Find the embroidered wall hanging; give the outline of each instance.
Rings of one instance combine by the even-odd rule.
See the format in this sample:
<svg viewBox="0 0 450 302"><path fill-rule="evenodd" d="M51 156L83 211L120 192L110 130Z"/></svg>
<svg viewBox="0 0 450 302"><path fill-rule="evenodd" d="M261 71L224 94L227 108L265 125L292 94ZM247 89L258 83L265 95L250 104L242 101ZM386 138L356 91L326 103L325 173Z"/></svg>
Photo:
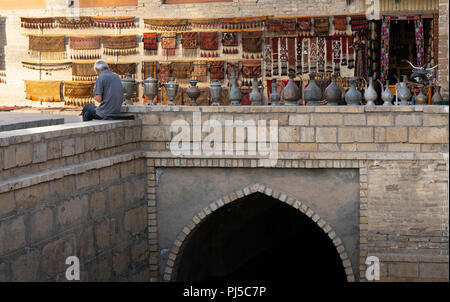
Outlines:
<svg viewBox="0 0 450 302"><path fill-rule="evenodd" d="M95 83L75 82L74 81L70 82L65 81L63 89L64 103L65 105L80 106L84 106L87 104L94 104L93 94Z"/></svg>
<svg viewBox="0 0 450 302"><path fill-rule="evenodd" d="M134 28L135 26L135 17L92 17L91 20L92 20L92 24L94 27L103 28Z"/></svg>
<svg viewBox="0 0 450 302"><path fill-rule="evenodd" d="M60 90L62 81L33 81L25 80L26 99L34 101L51 102L61 102Z"/></svg>
<svg viewBox="0 0 450 302"><path fill-rule="evenodd" d="M293 37L289 37L288 39L287 37L288 49L288 75L291 71L292 72L295 74L296 70L296 47L295 38Z"/></svg>
<svg viewBox="0 0 450 302"><path fill-rule="evenodd" d="M22 28L33 29L40 29L38 28L45 29L54 28L54 18L48 17L41 18L39 17L29 18L31 17L21 17L21 26Z"/></svg>
<svg viewBox="0 0 450 302"><path fill-rule="evenodd" d="M367 31L369 26L368 21L365 16L354 16L352 17L351 18L351 28L353 32L365 32Z"/></svg>
<svg viewBox="0 0 450 302"><path fill-rule="evenodd" d="M383 16L381 32L381 81L383 82L388 78L389 68L389 51L390 29L390 16Z"/></svg>
<svg viewBox="0 0 450 302"><path fill-rule="evenodd" d="M309 73L309 45L310 39L308 38L304 38L303 41L303 45L302 49L303 53L303 60L302 58L303 66L303 73Z"/></svg>
<svg viewBox="0 0 450 302"><path fill-rule="evenodd" d="M82 37L71 36L69 39L69 48L71 49L70 56L71 59L80 60L80 59L84 60L89 59L100 59L101 55L100 46L100 37Z"/></svg>
<svg viewBox="0 0 450 302"><path fill-rule="evenodd" d="M203 61L197 61L193 63L193 65L192 78L197 80L200 82L206 82L207 80L207 63Z"/></svg>
<svg viewBox="0 0 450 302"><path fill-rule="evenodd" d="M363 34L358 41L357 39L354 43L355 57L355 77L363 78L367 79L367 61L368 63L367 56L367 42L366 38Z"/></svg>
<svg viewBox="0 0 450 302"><path fill-rule="evenodd" d="M265 75L267 77L271 77L272 75L272 45L270 39L266 39L265 45L264 48L264 57Z"/></svg>
<svg viewBox="0 0 450 302"><path fill-rule="evenodd" d="M173 71L173 75L177 81L181 84L187 84L189 81L191 74L192 69L191 68L191 63L189 62L173 62L173 67L172 65Z"/></svg>
<svg viewBox="0 0 450 302"><path fill-rule="evenodd" d="M267 32L270 34L281 34L282 30L282 24L281 19L270 19L270 17L267 21Z"/></svg>
<svg viewBox="0 0 450 302"><path fill-rule="evenodd" d="M230 80L231 78L231 74L232 70L234 70L236 78L237 79L239 79L241 71L240 64L239 60L238 62L227 62L226 65L226 71L227 79Z"/></svg>
<svg viewBox="0 0 450 302"><path fill-rule="evenodd" d="M159 79L160 83L163 83L168 82L171 75L171 63L160 63L159 66Z"/></svg>
<svg viewBox="0 0 450 302"><path fill-rule="evenodd" d="M72 65L72 80L75 81L95 81L97 77L97 75L94 69L94 63L92 62L88 63L84 62L73 62Z"/></svg>
<svg viewBox="0 0 450 302"><path fill-rule="evenodd" d="M105 55L115 56L118 55L123 56L136 55L137 53L136 35L125 35L123 36L104 36L102 37L104 52Z"/></svg>
<svg viewBox="0 0 450 302"><path fill-rule="evenodd" d="M229 30L255 29L256 28L264 27L267 17L242 17L238 18L222 18L221 21L222 25L222 29Z"/></svg>
<svg viewBox="0 0 450 302"><path fill-rule="evenodd" d="M346 66L347 64L347 36L345 35L341 37L341 41L342 55L341 64L342 66Z"/></svg>
<svg viewBox="0 0 450 302"><path fill-rule="evenodd" d="M92 26L92 22L91 17L75 17L71 18L63 17L56 17L56 23L57 27L61 28L70 29L75 29L88 28Z"/></svg>
<svg viewBox="0 0 450 302"><path fill-rule="evenodd" d="M296 35L297 31L297 19L295 18L283 18L282 21L282 34L285 35Z"/></svg>
<svg viewBox="0 0 450 302"><path fill-rule="evenodd" d="M263 32L242 32L242 37L243 53L244 51L243 57L247 59L261 59L262 57Z"/></svg>
<svg viewBox="0 0 450 302"><path fill-rule="evenodd" d="M312 24L311 22L311 18L297 18L297 30L301 33L299 34L305 35L309 34L311 31Z"/></svg>
<svg viewBox="0 0 450 302"><path fill-rule="evenodd" d="M253 77L261 78L261 61L243 61L242 64L242 74L245 82L247 82L245 86L249 86Z"/></svg>
<svg viewBox="0 0 450 302"><path fill-rule="evenodd" d="M70 62L52 62L54 63L49 62L41 63L36 62L22 61L23 67L34 70L50 71L65 70L71 68L72 63Z"/></svg>
<svg viewBox="0 0 450 302"><path fill-rule="evenodd" d="M200 38L199 43L201 51L200 57L219 57L219 53L217 52L218 48L218 33L216 32L200 32Z"/></svg>
<svg viewBox="0 0 450 302"><path fill-rule="evenodd" d="M193 57L197 56L198 52L198 33L196 32L183 32L182 35L181 41L183 52L183 56L192 57Z"/></svg>
<svg viewBox="0 0 450 302"><path fill-rule="evenodd" d="M167 32L161 34L161 47L163 50L163 55L167 57L170 56L175 56L176 54L176 43L177 45L176 33Z"/></svg>
<svg viewBox="0 0 450 302"><path fill-rule="evenodd" d="M158 44L157 37L157 33L145 33L143 34L144 50L147 55L157 55Z"/></svg>
<svg viewBox="0 0 450 302"><path fill-rule="evenodd" d="M318 51L317 46L317 37L312 37L310 40L310 55L309 53L310 59L310 72L314 73L317 72Z"/></svg>
<svg viewBox="0 0 450 302"><path fill-rule="evenodd" d="M222 34L222 38L223 54L238 54L238 39L237 32L223 32Z"/></svg>
<svg viewBox="0 0 450 302"><path fill-rule="evenodd" d="M278 58L278 38L272 38L272 44L273 60L272 64L273 64L272 74L273 76L277 76L279 75Z"/></svg>
<svg viewBox="0 0 450 302"><path fill-rule="evenodd" d="M59 36L29 35L29 54L31 57L38 58L41 53L41 59L48 60L60 60L66 58L65 45L65 36Z"/></svg>
<svg viewBox="0 0 450 302"><path fill-rule="evenodd" d="M414 17L415 29L416 44L417 56L417 64L418 66L422 66L424 62L424 40L423 23L422 16L416 16Z"/></svg>
<svg viewBox="0 0 450 302"><path fill-rule="evenodd" d="M287 76L287 71L288 53L286 38L285 37L281 37L280 40L280 53L281 71L281 76Z"/></svg>
<svg viewBox="0 0 450 302"><path fill-rule="evenodd" d="M210 19L190 19L189 22L189 26L193 29L216 29L220 28L221 24L221 20L219 19L213 18L215 19L208 18Z"/></svg>
<svg viewBox="0 0 450 302"><path fill-rule="evenodd" d="M353 42L353 35L349 35L347 36L348 50L348 57L349 55L348 64L348 69L353 69L355 65L354 51Z"/></svg>
<svg viewBox="0 0 450 302"><path fill-rule="evenodd" d="M345 33L347 26L347 17L343 16L336 16L334 17L333 18L333 23L335 32L341 33Z"/></svg>
<svg viewBox="0 0 450 302"><path fill-rule="evenodd" d="M132 78L136 78L136 67L137 63L133 62L134 63L108 63L110 70L111 71L119 75L120 78L125 78L127 74L130 74Z"/></svg>
<svg viewBox="0 0 450 302"><path fill-rule="evenodd" d="M325 36L329 34L329 26L330 26L329 22L329 18L315 18L314 21L314 31L315 35L320 36Z"/></svg>
<svg viewBox="0 0 450 302"><path fill-rule="evenodd" d="M336 35L334 35L332 39L333 56L334 68L334 73L338 76L340 75L340 71L341 55L341 44L340 37Z"/></svg>
<svg viewBox="0 0 450 302"><path fill-rule="evenodd" d="M297 57L296 74L298 75L302 75L302 47L303 37L302 35L298 35L297 38Z"/></svg>
<svg viewBox="0 0 450 302"><path fill-rule="evenodd" d="M154 30L159 31L179 31L188 30L189 28L188 19L144 19L144 25L146 29Z"/></svg>
<svg viewBox="0 0 450 302"><path fill-rule="evenodd" d="M318 72L321 73L325 72L325 37L319 37L318 40L317 44L318 50Z"/></svg>
<svg viewBox="0 0 450 302"><path fill-rule="evenodd" d="M331 73L333 72L333 68L332 53L333 55L332 48L332 37L326 37L326 71L327 73Z"/></svg>
<svg viewBox="0 0 450 302"><path fill-rule="evenodd" d="M210 75L210 79L216 79L220 80L224 79L224 61L210 61L209 64Z"/></svg>
<svg viewBox="0 0 450 302"><path fill-rule="evenodd" d="M183 89L178 89L177 93L173 101L174 101L175 105L178 106L183 106ZM161 105L168 105L169 101L169 98L165 89L161 89Z"/></svg>
<svg viewBox="0 0 450 302"><path fill-rule="evenodd" d="M157 79L157 62L155 61L143 61L142 64L142 68L143 78L144 80L150 77Z"/></svg>

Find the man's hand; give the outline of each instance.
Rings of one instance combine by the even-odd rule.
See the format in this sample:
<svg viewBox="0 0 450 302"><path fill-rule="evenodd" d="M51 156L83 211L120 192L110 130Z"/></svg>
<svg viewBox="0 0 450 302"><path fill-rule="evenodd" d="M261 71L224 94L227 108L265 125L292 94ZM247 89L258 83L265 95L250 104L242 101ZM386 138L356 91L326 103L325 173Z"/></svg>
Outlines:
<svg viewBox="0 0 450 302"><path fill-rule="evenodd" d="M101 103L102 99L102 95L96 95L94 98L95 102L96 100L96 105L99 105Z"/></svg>

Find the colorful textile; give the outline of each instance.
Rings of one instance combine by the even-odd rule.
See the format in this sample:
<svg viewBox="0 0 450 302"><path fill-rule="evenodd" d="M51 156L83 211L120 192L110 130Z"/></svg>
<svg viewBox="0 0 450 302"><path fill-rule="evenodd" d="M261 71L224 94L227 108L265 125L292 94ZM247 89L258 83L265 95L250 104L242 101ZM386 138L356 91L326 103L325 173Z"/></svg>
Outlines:
<svg viewBox="0 0 450 302"><path fill-rule="evenodd" d="M389 68L389 51L390 29L390 16L383 16L382 22L381 35L381 81L383 82L388 78Z"/></svg>
<svg viewBox="0 0 450 302"><path fill-rule="evenodd" d="M297 19L295 18L283 18L282 21L282 34L285 35L296 35L297 31Z"/></svg>
<svg viewBox="0 0 450 302"><path fill-rule="evenodd" d="M243 77L247 79L251 79L256 76L257 78L261 77L261 61L243 61L242 64L243 65L242 70Z"/></svg>
<svg viewBox="0 0 450 302"><path fill-rule="evenodd" d="M42 17L44 18L36 17L32 18L26 17L21 17L21 27L24 28L33 29L37 29L39 28L44 29L53 28L54 26L54 18L50 17Z"/></svg>
<svg viewBox="0 0 450 302"><path fill-rule="evenodd" d="M287 69L288 55L287 42L285 37L281 37L280 40L280 53L281 71L281 76L286 76L287 74Z"/></svg>
<svg viewBox="0 0 450 302"><path fill-rule="evenodd" d="M30 56L35 58L39 57L39 52L41 55L41 59L47 60L60 60L66 58L65 47L65 36L55 36L33 35L29 35L29 52Z"/></svg>
<svg viewBox="0 0 450 302"><path fill-rule="evenodd" d="M226 74L229 81L231 78L231 71L233 70L235 71L235 75L237 79L239 79L241 71L240 64L240 62L234 62L236 63L228 62L226 64Z"/></svg>
<svg viewBox="0 0 450 302"><path fill-rule="evenodd" d="M250 17L228 18L221 18L222 28L223 29L231 30L246 29L253 29L261 27L264 27L267 17L262 16L264 17Z"/></svg>
<svg viewBox="0 0 450 302"><path fill-rule="evenodd" d="M189 24L188 19L144 19L144 24L146 29L161 31L180 31L189 29Z"/></svg>
<svg viewBox="0 0 450 302"><path fill-rule="evenodd" d="M95 81L97 77L97 75L94 69L94 63L78 62L73 62L72 65L72 80L75 81Z"/></svg>
<svg viewBox="0 0 450 302"><path fill-rule="evenodd" d="M415 25L415 34L416 40L417 60L417 66L422 66L424 63L424 40L423 23L422 16L416 16L414 17Z"/></svg>
<svg viewBox="0 0 450 302"><path fill-rule="evenodd" d="M351 27L353 32L363 32L367 31L369 26L368 21L365 16L354 16L352 17L351 18Z"/></svg>
<svg viewBox="0 0 450 302"><path fill-rule="evenodd" d="M325 72L325 37L319 37L318 40L318 63L318 72L321 73Z"/></svg>
<svg viewBox="0 0 450 302"><path fill-rule="evenodd" d="M91 17L93 27L104 28L131 28L135 27L135 17Z"/></svg>
<svg viewBox="0 0 450 302"><path fill-rule="evenodd" d="M202 51L200 56L203 57L218 57L219 55L217 51L219 46L218 36L218 32L200 32L200 38L199 42L200 48Z"/></svg>
<svg viewBox="0 0 450 302"><path fill-rule="evenodd" d="M340 36L336 35L334 35L332 39L333 56L334 66L334 71L336 75L339 75L340 73L341 53L341 43Z"/></svg>
<svg viewBox="0 0 450 302"><path fill-rule="evenodd" d="M336 16L334 17L333 18L334 30L337 31L344 32L346 31L347 21L347 17L343 16Z"/></svg>
<svg viewBox="0 0 450 302"><path fill-rule="evenodd" d="M87 28L92 26L92 22L91 17L75 17L71 18L65 17L56 17L56 21L57 27L61 28L70 29L74 29Z"/></svg>
<svg viewBox="0 0 450 302"><path fill-rule="evenodd" d="M196 61L198 62L194 62L193 65L192 78L197 80L200 82L206 82L207 80L207 63L203 61Z"/></svg>
<svg viewBox="0 0 450 302"><path fill-rule="evenodd" d="M209 62L210 68L210 79L217 79L219 80L224 79L224 61L211 61Z"/></svg>
<svg viewBox="0 0 450 302"><path fill-rule="evenodd" d="M272 44L270 43L270 39L266 39L266 40L264 48L264 57L265 75L267 77L271 77L272 75Z"/></svg>
<svg viewBox="0 0 450 302"><path fill-rule="evenodd" d="M162 83L168 82L171 74L171 63L160 63L159 66L159 81Z"/></svg>
<svg viewBox="0 0 450 302"><path fill-rule="evenodd" d="M88 59L100 59L101 56L100 51L100 37L90 37L86 36L84 37L70 36L69 39L69 48L71 49L70 58L75 60Z"/></svg>
<svg viewBox="0 0 450 302"><path fill-rule="evenodd" d="M63 88L63 93L65 105L80 106L84 106L90 103L94 103L93 95L94 87L95 83L75 82L74 81L70 82L65 81Z"/></svg>
<svg viewBox="0 0 450 302"><path fill-rule="evenodd" d="M329 34L329 26L330 26L329 22L329 18L328 17L326 18L315 18L314 21L314 31L315 35L320 36L325 36Z"/></svg>
<svg viewBox="0 0 450 302"><path fill-rule="evenodd" d="M317 72L318 51L317 46L317 37L312 37L310 40L310 55L309 53L310 59L310 72Z"/></svg>
<svg viewBox="0 0 450 302"><path fill-rule="evenodd" d="M25 85L26 99L34 101L51 102L60 102L61 98L60 93L61 81L33 81L25 80Z"/></svg>
<svg viewBox="0 0 450 302"><path fill-rule="evenodd" d="M358 41L357 39L354 43L355 55L355 64L356 62L355 71L355 77L367 79L368 75L367 64L368 60L367 59L367 40L366 38L363 34Z"/></svg>
<svg viewBox="0 0 450 302"><path fill-rule="evenodd" d="M150 77L155 78L157 78L157 62L153 61L143 61L142 64L142 68L143 78L144 80Z"/></svg>
<svg viewBox="0 0 450 302"><path fill-rule="evenodd" d="M277 19L270 18L267 22L267 32L273 34L281 34L282 30L282 23L281 19Z"/></svg>
<svg viewBox="0 0 450 302"><path fill-rule="evenodd" d="M212 18L208 19L190 19L189 22L189 26L193 29L216 29L220 27L221 26L221 22L220 19Z"/></svg>
<svg viewBox="0 0 450 302"><path fill-rule="evenodd" d="M342 45L342 55L341 64L342 66L346 66L347 64L347 36L345 35L341 37Z"/></svg>
<svg viewBox="0 0 450 302"><path fill-rule="evenodd" d="M182 37L181 41L183 52L183 56L193 57L197 55L198 41L198 36L197 32L184 32L183 34L182 32Z"/></svg>
<svg viewBox="0 0 450 302"><path fill-rule="evenodd" d="M125 56L138 54L137 53L136 35L128 35L122 36L104 36L102 37L104 52L105 55L109 55L114 56L118 55Z"/></svg>
<svg viewBox="0 0 450 302"><path fill-rule="evenodd" d="M297 75L301 75L303 73L302 70L302 44L303 36L299 35L297 37L297 58L296 73Z"/></svg>
<svg viewBox="0 0 450 302"><path fill-rule="evenodd" d="M176 54L176 43L177 45L176 33L172 33L168 32L169 33L163 33L161 36L161 47L163 50L163 55L167 57L170 56L175 56Z"/></svg>
<svg viewBox="0 0 450 302"><path fill-rule="evenodd" d="M183 83L187 83L191 75L191 63L189 62L173 62L172 69L173 67L173 75L178 82Z"/></svg>
<svg viewBox="0 0 450 302"><path fill-rule="evenodd" d="M223 54L238 54L238 36L236 32L223 32L222 34L222 38Z"/></svg>
<svg viewBox="0 0 450 302"><path fill-rule="evenodd" d="M348 69L353 69L355 65L354 51L353 40L353 35L349 35L347 36L348 50L348 54L349 58L348 63Z"/></svg>
<svg viewBox="0 0 450 302"><path fill-rule="evenodd" d="M273 63L272 61L273 67L272 74L273 76L277 76L279 75L278 58L278 38L272 38L272 45L273 59Z"/></svg>
<svg viewBox="0 0 450 302"><path fill-rule="evenodd" d="M252 59L257 59L262 58L263 33L261 32L242 32L242 43L244 55L245 58Z"/></svg>
<svg viewBox="0 0 450 302"><path fill-rule="evenodd" d="M292 72L295 74L296 70L296 48L295 39L294 37L290 37L287 39L288 45L288 75L291 71Z"/></svg>
<svg viewBox="0 0 450 302"><path fill-rule="evenodd" d="M333 71L332 50L332 37L326 37L326 72L328 73L332 73Z"/></svg>
<svg viewBox="0 0 450 302"><path fill-rule="evenodd" d="M157 37L157 33L145 33L143 34L144 50L150 55L155 55L157 54L158 44Z"/></svg>
<svg viewBox="0 0 450 302"><path fill-rule="evenodd" d="M72 63L70 62L58 62L50 63L48 62L44 63L30 62L26 61L22 61L23 67L34 70L50 71L63 70L71 68Z"/></svg>
<svg viewBox="0 0 450 302"><path fill-rule="evenodd" d="M302 58L303 64L303 73L309 73L309 46L310 38L304 38L303 41L303 48L302 46L303 54L303 60Z"/></svg>
<svg viewBox="0 0 450 302"><path fill-rule="evenodd" d="M297 27L298 31L303 32L301 33L306 34L310 33L312 24L311 22L311 18L297 18Z"/></svg>
<svg viewBox="0 0 450 302"><path fill-rule="evenodd" d="M137 77L136 76L136 63L108 63L110 70L111 71L119 75L120 78L125 78L128 73L133 78Z"/></svg>

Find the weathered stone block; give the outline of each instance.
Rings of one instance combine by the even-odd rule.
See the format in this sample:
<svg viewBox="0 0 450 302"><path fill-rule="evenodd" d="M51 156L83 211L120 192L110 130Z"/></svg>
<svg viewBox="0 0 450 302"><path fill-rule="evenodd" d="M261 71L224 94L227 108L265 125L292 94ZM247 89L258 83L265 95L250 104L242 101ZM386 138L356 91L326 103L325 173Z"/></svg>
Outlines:
<svg viewBox="0 0 450 302"><path fill-rule="evenodd" d="M32 144L21 144L16 146L16 162L18 166L22 166L30 164L32 162L33 148Z"/></svg>
<svg viewBox="0 0 450 302"><path fill-rule="evenodd" d="M33 251L23 255L19 257L11 264L12 278L12 282L27 282L38 281L37 278L38 278L37 273L38 272L40 256L38 251Z"/></svg>
<svg viewBox="0 0 450 302"><path fill-rule="evenodd" d="M135 162L133 161L129 161L121 164L120 165L121 174L121 178L125 178L131 176L135 174Z"/></svg>
<svg viewBox="0 0 450 302"><path fill-rule="evenodd" d="M92 186L96 186L99 185L99 172L96 170L92 170L94 171L89 171L82 174L76 175L76 186L78 190L88 187Z"/></svg>
<svg viewBox="0 0 450 302"><path fill-rule="evenodd" d="M389 263L388 266L389 273L390 277L418 277L418 263Z"/></svg>
<svg viewBox="0 0 450 302"><path fill-rule="evenodd" d="M148 250L148 245L146 240L142 240L139 242L134 243L132 251L132 261L135 262L142 262L147 260L148 258L149 251Z"/></svg>
<svg viewBox="0 0 450 302"><path fill-rule="evenodd" d="M331 114L311 114L311 125L316 126L333 126L342 125L343 123L343 115L341 114L335 114L329 113Z"/></svg>
<svg viewBox="0 0 450 302"><path fill-rule="evenodd" d="M13 145L3 149L2 151L4 152L3 159L3 168L5 169L9 169L15 167L16 167L17 163L16 162L16 146Z"/></svg>
<svg viewBox="0 0 450 302"><path fill-rule="evenodd" d="M112 266L107 259L99 259L94 261L92 272L92 281L97 282L102 282L109 281L111 277Z"/></svg>
<svg viewBox="0 0 450 302"><path fill-rule="evenodd" d="M91 258L95 255L94 240L94 235L93 228L94 227L90 226L83 230L80 236L80 261L84 262L85 261Z"/></svg>
<svg viewBox="0 0 450 302"><path fill-rule="evenodd" d="M427 127L428 126L447 126L449 123L449 117L448 115L428 114L424 114L423 119L423 126Z"/></svg>
<svg viewBox="0 0 450 302"><path fill-rule="evenodd" d="M95 236L96 244L99 249L106 249L110 247L116 243L117 241L117 232L116 219L107 219L101 223L96 225L94 230L95 232Z"/></svg>
<svg viewBox="0 0 450 302"><path fill-rule="evenodd" d="M67 269L67 265L65 263L67 257L71 256L76 255L77 251L76 238L74 234L71 233L61 238L51 242L44 246L42 251L42 255L41 270L51 276L63 272Z"/></svg>
<svg viewBox="0 0 450 302"><path fill-rule="evenodd" d="M72 139L67 139L62 142L62 155L63 157L75 155L75 139L71 138Z"/></svg>
<svg viewBox="0 0 450 302"><path fill-rule="evenodd" d="M407 129L406 127L376 127L375 130L375 142L378 143L384 143L407 142L407 138L408 134Z"/></svg>
<svg viewBox="0 0 450 302"><path fill-rule="evenodd" d="M298 142L300 138L299 129L300 128L294 127L279 127L279 142Z"/></svg>
<svg viewBox="0 0 450 302"><path fill-rule="evenodd" d="M19 208L25 208L33 206L43 201L49 194L49 183L43 183L36 185L17 190L15 192L16 206Z"/></svg>
<svg viewBox="0 0 450 302"><path fill-rule="evenodd" d="M316 129L316 141L320 143L322 142L325 143L332 143L336 142L337 138L337 129L333 127L319 127L317 128Z"/></svg>
<svg viewBox="0 0 450 302"><path fill-rule="evenodd" d="M315 128L313 127L301 127L299 128L300 134L300 142L312 143L315 142Z"/></svg>
<svg viewBox="0 0 450 302"><path fill-rule="evenodd" d="M398 126L421 126L423 122L423 114L419 113L415 114L399 114L395 116L395 125Z"/></svg>
<svg viewBox="0 0 450 302"><path fill-rule="evenodd" d="M4 254L22 247L25 246L25 225L23 216L13 218L0 221L0 255Z"/></svg>
<svg viewBox="0 0 450 302"><path fill-rule="evenodd" d="M6 214L7 214L14 210L15 208L14 192L12 191L4 193L0 193L0 216Z"/></svg>
<svg viewBox="0 0 450 302"><path fill-rule="evenodd" d="M113 267L114 271L117 275L121 273L127 269L130 263L130 248L128 247L123 250L117 253L113 256Z"/></svg>
<svg viewBox="0 0 450 302"><path fill-rule="evenodd" d="M119 185L110 186L108 190L109 200L109 210L111 213L113 212L122 206L123 194L123 189L122 184L117 184Z"/></svg>
<svg viewBox="0 0 450 302"><path fill-rule="evenodd" d="M419 277L422 278L445 279L448 280L449 278L449 264L447 263L420 263L419 266Z"/></svg>
<svg viewBox="0 0 450 302"><path fill-rule="evenodd" d="M448 127L444 128L438 127L433 127L413 128L412 126L409 130L409 139L410 143L448 143L449 139L449 131Z"/></svg>
<svg viewBox="0 0 450 302"><path fill-rule="evenodd" d="M347 128L338 128L338 143L347 143L368 142L373 142L373 129L371 128L363 128L349 127Z"/></svg>
<svg viewBox="0 0 450 302"><path fill-rule="evenodd" d="M48 142L47 151L47 159L49 160L51 159L60 158L62 153L62 146L61 141L60 141L53 140Z"/></svg>
<svg viewBox="0 0 450 302"><path fill-rule="evenodd" d="M362 126L367 124L366 114L347 114L345 115L344 116L344 125L353 126Z"/></svg>
<svg viewBox="0 0 450 302"><path fill-rule="evenodd" d="M144 206L133 209L132 209L126 212L124 218L124 227L127 232L134 234L142 232L146 227L147 223L146 218L146 208L147 207Z"/></svg>
<svg viewBox="0 0 450 302"><path fill-rule="evenodd" d="M76 223L81 221L87 219L88 211L88 195L84 195L81 197L77 197L63 203L57 207L57 213L56 215L58 224L64 226Z"/></svg>
<svg viewBox="0 0 450 302"><path fill-rule="evenodd" d="M51 208L46 208L33 214L31 218L31 226L30 230L31 236L31 241L34 242L45 238L51 234L54 224L53 212Z"/></svg>
<svg viewBox="0 0 450 302"><path fill-rule="evenodd" d="M103 214L105 210L105 200L104 191L96 191L91 195L90 200L90 212L92 217Z"/></svg>
<svg viewBox="0 0 450 302"><path fill-rule="evenodd" d="M119 169L119 165L114 165L112 166L106 167L101 169L100 172L100 179L103 184L104 184L110 181L115 180L120 178L120 173L119 175L120 170Z"/></svg>
<svg viewBox="0 0 450 302"><path fill-rule="evenodd" d="M308 114L293 114L289 115L289 125L294 126L305 126L309 125L310 117Z"/></svg>
<svg viewBox="0 0 450 302"><path fill-rule="evenodd" d="M389 112L387 115L376 113L378 114L369 114L367 117L367 125L370 126L393 126L394 124L394 118Z"/></svg>
<svg viewBox="0 0 450 302"><path fill-rule="evenodd" d="M143 126L142 135L142 139L145 141L170 141L171 139L171 135L170 126Z"/></svg>
<svg viewBox="0 0 450 302"><path fill-rule="evenodd" d="M56 194L62 196L60 195L65 195L70 194L74 191L75 183L75 177L70 175L68 176L63 177L65 178L54 180L49 182L50 187L49 191L49 195L54 195Z"/></svg>
<svg viewBox="0 0 450 302"><path fill-rule="evenodd" d="M32 155L33 159L32 158L32 163L39 163L47 161L47 144L45 143L38 143L33 145L33 151Z"/></svg>

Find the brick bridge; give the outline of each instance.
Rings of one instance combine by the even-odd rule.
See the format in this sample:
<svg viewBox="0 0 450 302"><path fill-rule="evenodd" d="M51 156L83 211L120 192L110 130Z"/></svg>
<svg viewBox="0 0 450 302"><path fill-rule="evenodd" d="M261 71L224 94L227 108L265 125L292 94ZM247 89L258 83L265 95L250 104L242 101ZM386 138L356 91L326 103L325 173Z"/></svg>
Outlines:
<svg viewBox="0 0 450 302"><path fill-rule="evenodd" d="M448 281L448 106L354 107L155 107L133 106L123 109L136 115L137 121L101 121L0 132L0 281L65 280L66 256L78 256L81 264L81 279L87 281L123 280L136 281L164 281L317 279L366 281L367 256L376 256L380 261L380 281ZM195 132L207 120L217 120L216 126L239 120L257 125L259 120L276 121L277 161L271 166L250 133L238 132L226 137L227 127L214 129L214 133L225 134L225 143L245 142L240 155L216 154L207 157L205 149L220 147L209 140L213 132ZM170 143L179 138L179 154L172 152ZM258 134L271 129L268 125L257 129ZM183 133L182 126L194 130Z"/></svg>

